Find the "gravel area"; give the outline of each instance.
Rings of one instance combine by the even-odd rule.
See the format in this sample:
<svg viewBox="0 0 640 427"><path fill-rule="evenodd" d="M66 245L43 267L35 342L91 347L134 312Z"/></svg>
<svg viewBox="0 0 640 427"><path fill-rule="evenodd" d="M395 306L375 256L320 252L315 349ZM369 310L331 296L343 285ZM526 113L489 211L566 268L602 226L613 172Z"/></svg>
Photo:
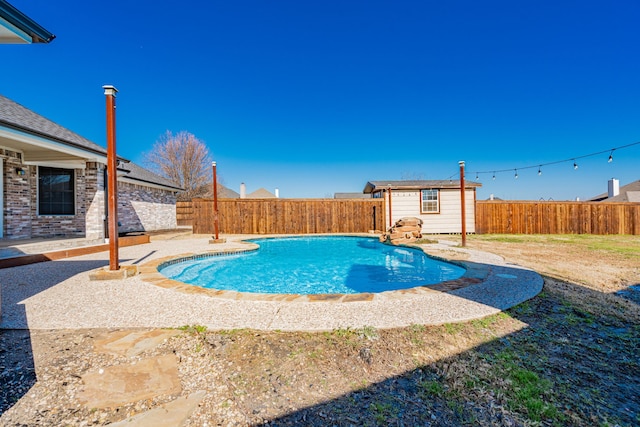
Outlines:
<svg viewBox="0 0 640 427"><path fill-rule="evenodd" d="M427 325L418 323L402 328L339 328L325 332L207 328L199 323L175 329L138 328L0 329L0 426L54 425L175 426L351 426L355 425L500 426L559 425L587 427L595 425L637 426L639 378L631 374L639 370L640 316L637 303L621 295L638 283L637 242L629 238L592 238L537 238L526 236L523 242L484 236L472 238L469 247L494 252L544 274L544 289L534 298L497 314L468 322ZM142 302L154 291L172 296L156 314L156 319L188 308L182 297L195 297L195 302L234 303L233 308L250 307L251 301L235 301L171 289L145 281L89 282L87 268L64 274L56 261L13 270L18 284L41 280L41 290L13 294L15 307L22 306L25 321L54 314L51 323L77 317L68 310L79 303L58 297L50 303L59 309L41 313L32 300L41 294L65 294L55 289L61 286L71 295L82 294L82 285L94 292L102 287L111 291L83 297L101 319L109 304L116 320L148 321L149 313L126 314L126 309ZM530 272L485 253L461 249L447 242L422 246L429 254L462 261L489 274L484 282L438 292L440 305L420 307L432 314L458 308L445 304L447 295L462 299L461 292L488 311L510 303L509 294L521 299L533 286L523 287ZM194 239L126 249L126 263L151 264L170 253L196 252L212 247ZM354 303L320 303L286 305L318 309L318 321L333 307L350 310ZM415 297L410 292L387 295L386 304L403 312L393 300L405 303ZM70 259L65 262L106 265L106 258L88 257ZM309 314L304 312L297 321L307 326ZM84 277L76 284L66 283L76 274ZM226 313L212 316L219 325ZM119 404L106 406L116 395ZM416 317L400 314L392 320ZM190 398L197 401L196 406L186 406ZM375 300L362 304L366 311ZM171 301L183 301L175 308Z"/></svg>
<svg viewBox="0 0 640 427"><path fill-rule="evenodd" d="M108 265L108 252L0 270L0 282L2 286L2 319L0 329L59 329L133 327L176 327L193 324L206 326L210 329L250 328L264 330L331 330L337 328L373 326L378 328L399 327L414 324L436 324L469 320L493 314L535 296L542 289L542 279L537 273L519 266L506 264L502 258L488 253L456 248L445 242L428 246L433 249L445 249L453 253L465 253L466 261L487 269L487 278L481 283L448 292L388 292L370 301L339 303L328 301L311 302L254 300L249 296L236 300L179 292L173 289L165 289L145 281L140 275L122 280L90 281L88 272ZM169 256L242 247L238 239L230 239L224 244L210 244L208 237L201 237L155 240L148 244L120 248L121 265L136 264L140 265Z"/></svg>

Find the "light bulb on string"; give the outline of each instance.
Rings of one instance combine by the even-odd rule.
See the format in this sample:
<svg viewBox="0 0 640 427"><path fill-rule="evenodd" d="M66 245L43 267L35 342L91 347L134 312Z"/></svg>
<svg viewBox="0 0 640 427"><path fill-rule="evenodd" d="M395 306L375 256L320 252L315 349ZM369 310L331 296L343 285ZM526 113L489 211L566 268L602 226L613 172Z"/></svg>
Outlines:
<svg viewBox="0 0 640 427"><path fill-rule="evenodd" d="M563 163L571 161L573 164L573 170L579 170L579 164L577 163L577 159L581 159L598 155L602 155L609 151L609 155L607 160L608 164L613 162L613 152L617 150L629 147L634 146L640 145L640 141L633 143L589 154L548 163L538 164L538 176L542 176L542 166L546 166L555 164L559 163ZM492 180L496 181L496 172L508 172L510 169L503 169L505 170L492 171ZM519 177L517 168L514 168L514 178L518 179ZM490 173L490 171L482 172L476 171L476 180L479 180L479 173ZM535 165L523 167L525 169L535 168Z"/></svg>

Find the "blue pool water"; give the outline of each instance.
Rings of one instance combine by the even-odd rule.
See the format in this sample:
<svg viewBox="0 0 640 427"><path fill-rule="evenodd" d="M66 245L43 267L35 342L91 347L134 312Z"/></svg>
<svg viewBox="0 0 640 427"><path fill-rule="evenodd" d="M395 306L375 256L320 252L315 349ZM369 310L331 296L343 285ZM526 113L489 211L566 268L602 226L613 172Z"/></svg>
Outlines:
<svg viewBox="0 0 640 427"><path fill-rule="evenodd" d="M188 260L161 267L160 272L171 279L206 288L258 293L303 294L317 294L338 293L347 294L405 289L459 278L466 272L464 268L428 257L419 249L386 245L373 238L342 236L324 237L300 237L255 239L250 241L261 246L258 250L244 253L210 257L196 260Z"/></svg>

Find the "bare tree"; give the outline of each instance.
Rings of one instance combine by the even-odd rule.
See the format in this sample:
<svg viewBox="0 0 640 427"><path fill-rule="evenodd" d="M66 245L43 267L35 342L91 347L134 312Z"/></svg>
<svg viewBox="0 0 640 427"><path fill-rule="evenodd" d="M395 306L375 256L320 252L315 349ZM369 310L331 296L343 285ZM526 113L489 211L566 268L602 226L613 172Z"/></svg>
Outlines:
<svg viewBox="0 0 640 427"><path fill-rule="evenodd" d="M154 145L152 151L145 153L145 163L149 165L150 169L185 189L178 197L179 200L190 200L196 197L203 197L212 183L211 158L207 145L189 132L181 131L174 135L168 130Z"/></svg>

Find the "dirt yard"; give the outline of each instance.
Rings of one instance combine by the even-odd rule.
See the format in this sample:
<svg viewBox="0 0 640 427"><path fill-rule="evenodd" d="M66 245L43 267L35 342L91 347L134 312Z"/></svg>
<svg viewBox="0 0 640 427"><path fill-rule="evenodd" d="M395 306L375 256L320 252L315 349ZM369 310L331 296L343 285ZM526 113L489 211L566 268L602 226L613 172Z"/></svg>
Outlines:
<svg viewBox="0 0 640 427"><path fill-rule="evenodd" d="M183 396L206 389L206 396L184 425L189 426L240 426L251 425L290 426L364 425L397 426L518 426L541 425L578 426L631 426L640 424L640 274L640 239L636 236L487 236L469 236L466 246L502 255L507 261L533 268L546 278L542 294L499 315L466 323L435 326L414 325L401 329L379 330L372 328L335 330L323 333L266 332L251 330L212 331L193 325L139 357L175 354ZM72 331L0 331L0 426L107 425L175 399L170 395L136 401L113 408L88 408L77 400L84 386L81 376L109 364L125 363L95 351L95 339L108 330L80 330ZM441 236L450 241L457 237Z"/></svg>

